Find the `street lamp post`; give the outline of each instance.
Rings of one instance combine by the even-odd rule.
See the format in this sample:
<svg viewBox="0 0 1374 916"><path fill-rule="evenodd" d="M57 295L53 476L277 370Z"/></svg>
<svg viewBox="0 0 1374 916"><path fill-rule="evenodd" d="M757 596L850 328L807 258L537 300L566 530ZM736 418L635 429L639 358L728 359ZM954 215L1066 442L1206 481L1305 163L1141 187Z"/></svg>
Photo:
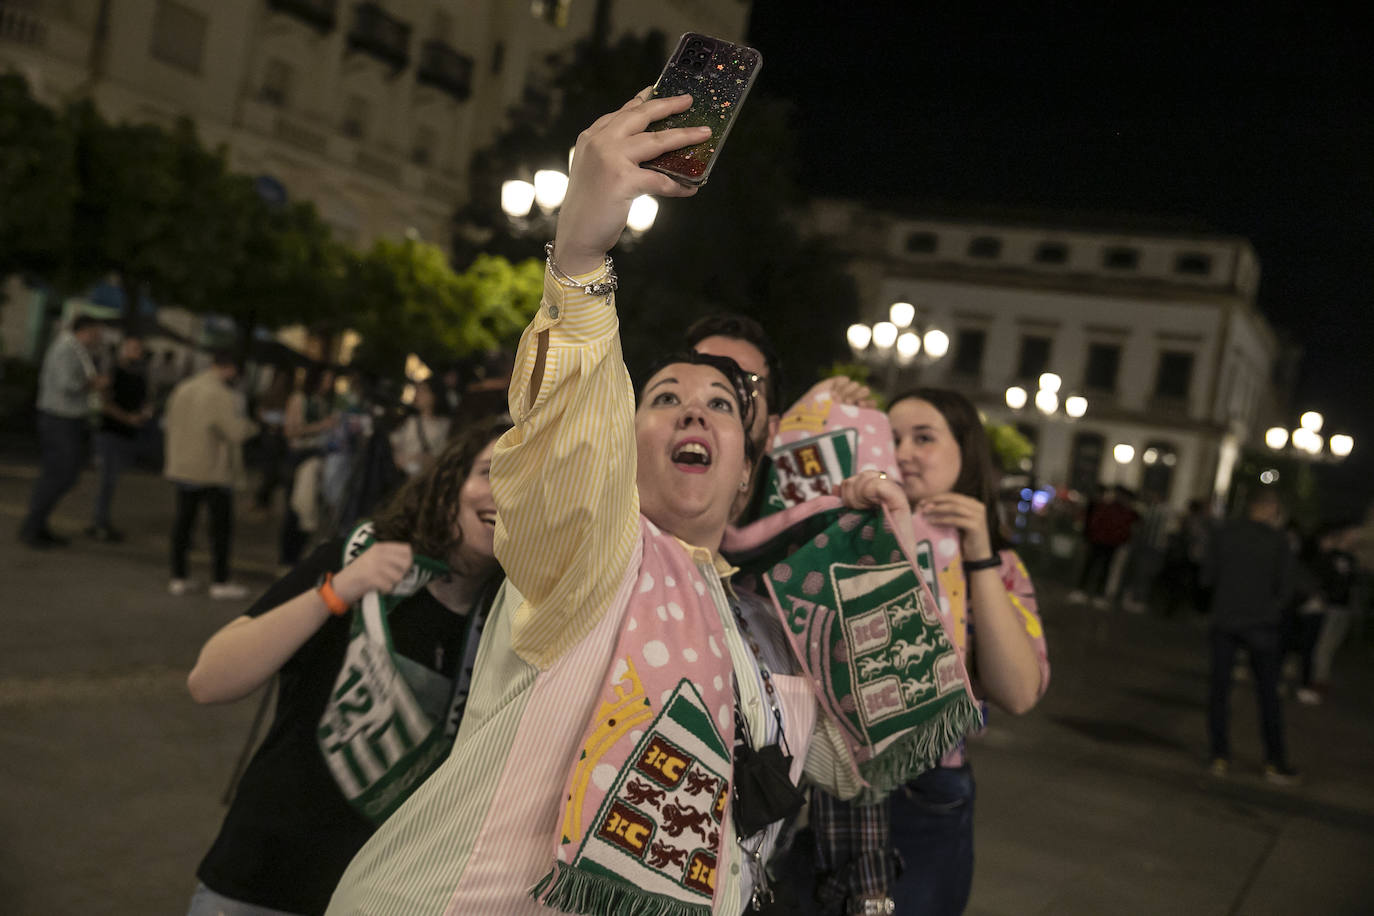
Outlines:
<svg viewBox="0 0 1374 916"><path fill-rule="evenodd" d="M899 370L912 366L922 367L938 361L948 353L949 337L944 331L930 324L918 323L916 306L899 300L888 308L888 319L870 325L859 323L851 325L846 332L846 338L855 356L872 364L884 372L884 392L889 399L895 392Z"/></svg>
<svg viewBox="0 0 1374 916"><path fill-rule="evenodd" d="M1321 434L1325 418L1318 412L1309 410L1301 414L1298 426L1290 431L1284 427L1274 426L1265 431L1264 440L1267 447L1277 454L1285 454L1303 461L1342 461L1353 451L1354 438L1348 434L1337 433L1324 440Z"/></svg>
<svg viewBox="0 0 1374 916"><path fill-rule="evenodd" d="M501 187L501 208L518 231L527 232L549 225L565 198L569 181L567 173L554 169L542 169L534 173L532 182L521 179L506 180ZM626 223L627 228L631 231L630 241L649 230L655 222L659 207L658 202L650 195L641 195L632 201ZM568 163L571 169L572 154L570 150Z"/></svg>

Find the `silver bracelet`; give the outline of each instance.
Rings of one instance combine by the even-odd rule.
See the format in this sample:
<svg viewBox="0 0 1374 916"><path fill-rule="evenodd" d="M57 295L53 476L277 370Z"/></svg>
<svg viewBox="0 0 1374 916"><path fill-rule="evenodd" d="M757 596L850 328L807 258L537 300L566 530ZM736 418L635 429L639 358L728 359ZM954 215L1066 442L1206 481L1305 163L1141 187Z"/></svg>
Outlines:
<svg viewBox="0 0 1374 916"><path fill-rule="evenodd" d="M550 273L559 284L568 288L579 289L589 296L608 297L618 289L618 278L614 270L613 260L609 254L605 255L601 271L586 283L579 283L560 269L553 258L554 244L551 240L545 245L547 267Z"/></svg>

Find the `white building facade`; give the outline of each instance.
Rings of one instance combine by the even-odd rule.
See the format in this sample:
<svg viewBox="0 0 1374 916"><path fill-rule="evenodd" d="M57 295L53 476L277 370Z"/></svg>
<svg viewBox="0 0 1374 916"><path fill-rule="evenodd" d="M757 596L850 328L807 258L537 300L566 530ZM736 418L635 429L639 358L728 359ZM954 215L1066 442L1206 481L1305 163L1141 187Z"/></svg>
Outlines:
<svg viewBox="0 0 1374 916"><path fill-rule="evenodd" d="M1178 509L1194 498L1211 499L1224 495L1241 448L1261 444L1266 421L1277 412L1273 380L1281 346L1256 306L1260 264L1245 239L1209 235L1074 229L983 221L916 219L882 214L848 202L826 201L814 208L815 230L834 238L850 253L869 322L882 320L893 301L915 305L917 330L938 327L949 336L949 353L934 361L923 355L893 369L892 388L923 384L954 388L968 394L990 419L1015 425L1035 443L1034 476L1040 482L1082 491L1096 484L1119 484L1159 496ZM1058 375L1057 409L1046 415L1033 402L1043 373ZM1088 409L1080 419L1067 417L1063 403L1070 394L1087 398ZM1008 407L1006 392L1012 385L1024 388L1029 402L1019 411Z"/></svg>

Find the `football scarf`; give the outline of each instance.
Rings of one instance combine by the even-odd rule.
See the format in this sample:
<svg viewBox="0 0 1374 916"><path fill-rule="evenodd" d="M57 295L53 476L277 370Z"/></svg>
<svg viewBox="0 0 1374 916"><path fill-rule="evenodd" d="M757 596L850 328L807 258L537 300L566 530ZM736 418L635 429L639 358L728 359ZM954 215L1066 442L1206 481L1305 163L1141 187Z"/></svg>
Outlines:
<svg viewBox="0 0 1374 916"><path fill-rule="evenodd" d="M317 729L317 744L342 795L359 813L373 823L383 822L444 759L456 734L468 690L469 674L478 644L485 600L479 599L470 613L464 652L453 681L393 651L387 619L391 610L449 568L438 560L416 555L411 570L390 593L369 592L352 608L350 639L344 659ZM376 541L370 521L357 526L344 544L345 566Z"/></svg>
<svg viewBox="0 0 1374 916"><path fill-rule="evenodd" d="M642 519L643 558L639 582L629 604L597 708L587 728L561 804L552 869L530 892L545 905L570 913L621 916L710 916L716 889L716 873L727 831L724 827L732 772L730 745L724 736L734 735L733 671L720 611L707 590L711 588L678 541Z"/></svg>

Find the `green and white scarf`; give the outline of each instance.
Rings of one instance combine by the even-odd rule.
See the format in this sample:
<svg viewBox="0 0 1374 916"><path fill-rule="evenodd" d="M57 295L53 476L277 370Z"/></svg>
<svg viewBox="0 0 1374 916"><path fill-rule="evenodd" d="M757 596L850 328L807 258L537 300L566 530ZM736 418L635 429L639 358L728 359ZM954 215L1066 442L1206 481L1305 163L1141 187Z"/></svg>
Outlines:
<svg viewBox="0 0 1374 916"><path fill-rule="evenodd" d="M898 542L886 513L839 511L811 519L831 521L828 527L764 573L764 581L783 618L793 648L813 682L824 709L842 729L848 747L869 787L864 796L873 801L935 764L982 720L961 660L917 561Z"/></svg>
<svg viewBox="0 0 1374 916"><path fill-rule="evenodd" d="M449 570L443 562L416 554L412 568L390 593L369 592L352 609L350 642L317 730L317 744L342 794L359 813L376 824L385 820L444 759L455 735L467 694L467 672L476 649L481 621L480 606L470 613L468 638L453 681L394 651L387 620L392 609ZM356 527L345 543L343 559L345 566L376 542L370 521Z"/></svg>

